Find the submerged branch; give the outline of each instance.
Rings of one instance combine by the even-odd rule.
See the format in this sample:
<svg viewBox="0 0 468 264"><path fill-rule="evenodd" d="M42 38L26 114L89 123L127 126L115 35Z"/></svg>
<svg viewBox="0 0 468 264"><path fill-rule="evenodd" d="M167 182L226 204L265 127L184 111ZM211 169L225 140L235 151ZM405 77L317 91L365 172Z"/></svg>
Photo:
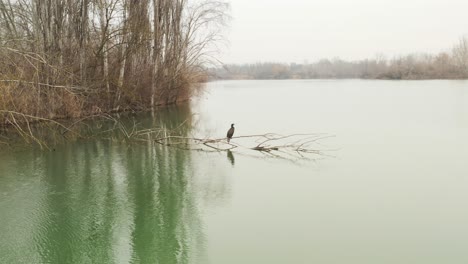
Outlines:
<svg viewBox="0 0 468 264"><path fill-rule="evenodd" d="M173 148L206 152L225 152L230 153L234 150L242 155L278 158L292 161L297 160L314 159L318 156L328 156L323 152L331 150L325 148L320 141L334 136L329 134L319 133L300 133L285 135L274 133L256 134L235 136L228 142L226 138L217 138L190 136L190 118L176 124L172 124L168 127L162 123L156 127L149 128L143 127L133 119L125 121L118 117L102 113L79 119L66 125L57 121L13 111L0 110L0 114L21 138L28 143L34 142L42 148L49 149L47 138L63 140L82 139L103 139L128 143L134 142L156 144ZM38 127L32 127L32 123L42 124ZM42 130L37 128L46 128Z"/></svg>
<svg viewBox="0 0 468 264"><path fill-rule="evenodd" d="M217 152L230 151L239 147L239 151L246 150L252 150L267 154L272 157L279 157L284 158L289 155L289 159L307 159L307 154L318 155L324 155L322 150L313 145L319 140L334 137L333 135L310 133L301 134L281 135L273 133L265 133L267 134L246 135L234 137L231 139L250 139L257 145L251 146L244 146L231 141L229 142L224 138L206 138L192 137L173 135L165 135L154 139L155 143L171 147L182 148L188 150L194 150L212 152Z"/></svg>

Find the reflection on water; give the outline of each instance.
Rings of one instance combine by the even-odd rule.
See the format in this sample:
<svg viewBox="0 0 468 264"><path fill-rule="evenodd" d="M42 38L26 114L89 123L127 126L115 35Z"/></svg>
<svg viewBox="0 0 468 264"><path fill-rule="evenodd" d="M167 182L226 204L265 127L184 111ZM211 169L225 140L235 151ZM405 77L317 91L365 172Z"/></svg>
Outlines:
<svg viewBox="0 0 468 264"><path fill-rule="evenodd" d="M79 131L84 134L98 130L105 140L70 141L56 146L53 152L31 148L11 153L0 151L0 263L233 263L327 263L334 264L415 263L420 264L467 263L468 173L466 162L468 155L468 103L466 95L467 82L440 81L408 82L345 80L288 80L284 81L231 81L211 83L208 87L209 100L203 98L192 104L196 122L187 106L172 108L154 114L122 115L122 123L110 120L106 123L91 122ZM255 135L272 132L286 135L301 132L322 132L337 135L321 145L324 149L337 147L336 158L328 158L315 162L296 164L280 159L258 158L268 154L256 152L252 155L237 148L229 152L184 151L157 145L129 141L121 132L131 133L133 128L162 127L173 129L185 121L182 131L197 138L220 138L225 136L226 123L236 120L236 135ZM251 146L236 139L238 146ZM258 101L268 93L268 100Z"/></svg>
<svg viewBox="0 0 468 264"><path fill-rule="evenodd" d="M231 150L227 150L227 157L232 166L236 165L235 164L235 159L233 154Z"/></svg>
<svg viewBox="0 0 468 264"><path fill-rule="evenodd" d="M31 151L2 156L0 183L0 212L2 216L0 251L1 263L197 263L203 263L205 258L205 241L195 189L204 187L192 183L192 169L190 152L147 143L141 144L122 144L102 139L102 141L84 141L56 147L55 151ZM179 125L192 114L187 107L171 108L154 117L138 118L146 127L163 125L169 129Z"/></svg>

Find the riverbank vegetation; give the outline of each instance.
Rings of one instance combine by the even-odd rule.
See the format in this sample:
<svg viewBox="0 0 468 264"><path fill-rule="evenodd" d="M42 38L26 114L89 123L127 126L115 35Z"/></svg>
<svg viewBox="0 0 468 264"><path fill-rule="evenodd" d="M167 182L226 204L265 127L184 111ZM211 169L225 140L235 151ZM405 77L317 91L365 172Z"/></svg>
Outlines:
<svg viewBox="0 0 468 264"><path fill-rule="evenodd" d="M14 126L28 134L28 128L19 124L48 119L73 118L127 110L151 109L159 105L166 105L188 99L198 84L206 79L205 67L212 61L212 53L222 39L221 31L227 19L228 4L222 1L154 0L67 0L60 1L44 0L30 0L0 1L0 126Z"/></svg>
<svg viewBox="0 0 468 264"><path fill-rule="evenodd" d="M212 69L211 73L212 79L285 79L348 78L379 79L388 79L397 80L404 79L408 80L431 79L468 79L468 37L464 37L455 45L450 52L442 52L436 55L426 54L413 54L405 56L396 57L390 60L381 55L377 56L373 59L369 59L357 61L346 61L339 59L325 59L309 64L264 63L249 64L237 65L226 65L221 68Z"/></svg>

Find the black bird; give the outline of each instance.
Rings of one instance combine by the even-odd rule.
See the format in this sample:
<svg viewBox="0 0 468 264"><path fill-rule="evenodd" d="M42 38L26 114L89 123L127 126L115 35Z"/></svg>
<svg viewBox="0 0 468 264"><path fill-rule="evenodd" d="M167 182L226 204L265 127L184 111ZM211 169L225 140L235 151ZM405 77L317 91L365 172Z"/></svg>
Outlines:
<svg viewBox="0 0 468 264"><path fill-rule="evenodd" d="M234 133L235 128L234 130L234 124L231 124L231 128L228 130L227 135L227 141L229 144L231 137L232 139L232 137Z"/></svg>

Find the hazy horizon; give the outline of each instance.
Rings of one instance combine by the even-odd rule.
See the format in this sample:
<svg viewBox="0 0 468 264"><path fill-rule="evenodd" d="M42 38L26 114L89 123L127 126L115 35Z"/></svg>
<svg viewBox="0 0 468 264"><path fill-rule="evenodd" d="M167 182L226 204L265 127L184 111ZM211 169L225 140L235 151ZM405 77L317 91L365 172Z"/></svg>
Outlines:
<svg viewBox="0 0 468 264"><path fill-rule="evenodd" d="M224 64L238 64L262 62L295 63L313 62L325 58L338 58L351 61L375 57L379 54L387 58L414 53L437 53L450 50L461 37L468 35L468 19L466 15L468 8L468 1L456 0L358 0L354 1L344 0L302 0L274 1L230 0L232 20L226 34L229 45L221 50L220 59Z"/></svg>

